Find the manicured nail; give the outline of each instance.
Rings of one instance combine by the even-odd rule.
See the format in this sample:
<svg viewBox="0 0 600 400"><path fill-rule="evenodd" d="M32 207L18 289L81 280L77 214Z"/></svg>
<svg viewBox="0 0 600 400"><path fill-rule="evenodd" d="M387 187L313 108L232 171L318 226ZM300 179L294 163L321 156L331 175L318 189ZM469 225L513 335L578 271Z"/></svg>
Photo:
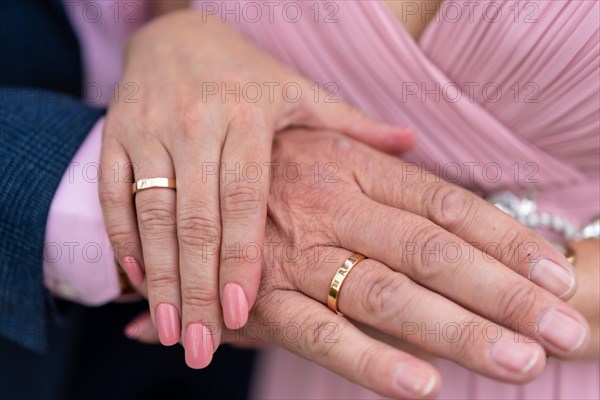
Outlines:
<svg viewBox="0 0 600 400"><path fill-rule="evenodd" d="M517 373L524 374L528 372L536 363L540 357L540 351L538 347L531 344L516 342L509 338L503 337L492 345L491 356L494 361L504 368Z"/></svg>
<svg viewBox="0 0 600 400"><path fill-rule="evenodd" d="M411 364L403 363L398 366L396 373L396 380L402 391L403 396L407 395L411 397L413 396L424 397L430 395L435 386L436 380L435 376L428 371Z"/></svg>
<svg viewBox="0 0 600 400"><path fill-rule="evenodd" d="M127 256L122 259L122 266L127 276L131 283L135 286L142 284L143 280L143 273L140 265L134 257L130 256Z"/></svg>
<svg viewBox="0 0 600 400"><path fill-rule="evenodd" d="M212 337L210 332L202 323L192 323L187 328L185 338L185 359L188 366L195 369L199 369L204 368L210 364L214 349Z"/></svg>
<svg viewBox="0 0 600 400"><path fill-rule="evenodd" d="M529 279L533 282L549 291L559 297L563 297L569 294L575 288L575 279L574 272L570 271L547 259L541 259L531 267L529 274Z"/></svg>
<svg viewBox="0 0 600 400"><path fill-rule="evenodd" d="M561 311L555 309L547 312L543 315L539 322L539 331L542 337L563 350L570 352L579 348L585 340L586 334L586 328L578 321Z"/></svg>
<svg viewBox="0 0 600 400"><path fill-rule="evenodd" d="M249 310L247 298L241 286L235 283L228 283L224 288L222 302L225 324L230 329L238 329L244 326L248 319L248 314Z"/></svg>
<svg viewBox="0 0 600 400"><path fill-rule="evenodd" d="M156 308L156 323L160 341L164 346L171 346L175 344L179 341L181 328L180 325L180 319L178 311L173 305L166 303L161 303Z"/></svg>

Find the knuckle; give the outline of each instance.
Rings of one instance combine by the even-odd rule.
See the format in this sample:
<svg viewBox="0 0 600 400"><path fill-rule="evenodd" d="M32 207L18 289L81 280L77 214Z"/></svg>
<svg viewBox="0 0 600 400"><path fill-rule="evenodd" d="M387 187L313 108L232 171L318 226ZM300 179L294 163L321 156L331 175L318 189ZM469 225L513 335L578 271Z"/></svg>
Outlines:
<svg viewBox="0 0 600 400"><path fill-rule="evenodd" d="M302 353L307 355L316 360L325 360L330 358L331 354L335 347L335 343L331 343L323 340L318 340L315 344L315 339L309 335L304 335L303 348ZM315 329L315 335L323 334L325 335L328 333L324 331L326 324L319 324L312 328Z"/></svg>
<svg viewBox="0 0 600 400"><path fill-rule="evenodd" d="M449 237L445 231L427 223L422 223L416 227L411 240L418 250L408 261L408 265L413 278L420 282L427 282L435 279L445 273L449 273L451 268L452 263L445 263L445 259L443 250L454 244L449 241Z"/></svg>
<svg viewBox="0 0 600 400"><path fill-rule="evenodd" d="M331 322L323 320L307 312L303 309L293 310L288 320L294 324L298 324L303 332L309 332L316 329L320 331L316 331L314 335L306 334L301 335L300 339L297 343L298 349L302 356L317 360L325 354L325 355L329 354L331 350L328 345L328 343L324 343L325 347L322 340L315 340L320 336L316 336L317 333L322 331L323 330L322 326L332 323ZM285 326L278 327L278 334L280 339L285 345L287 341L284 332Z"/></svg>
<svg viewBox="0 0 600 400"><path fill-rule="evenodd" d="M500 296L498 306L498 319L504 326L511 326L520 322L532 322L528 320L528 316L531 316L537 300L536 289L533 284L518 284L516 285L510 285Z"/></svg>
<svg viewBox="0 0 600 400"><path fill-rule="evenodd" d="M215 305L217 303L218 299L216 288L209 287L208 285L187 285L182 288L182 299L184 304L191 307L204 308Z"/></svg>
<svg viewBox="0 0 600 400"><path fill-rule="evenodd" d="M170 267L161 265L147 265L147 281L150 292L154 288L163 288L177 286L179 285L179 279L176 273Z"/></svg>
<svg viewBox="0 0 600 400"><path fill-rule="evenodd" d="M410 305L412 296L406 294L409 289L409 279L402 279L402 275L395 274L375 273L360 279L356 279L359 291L355 293L364 293L363 300L365 311L370 315L381 315L384 319L388 316L395 318L404 314L405 310ZM399 299L404 299L400 302L399 303Z"/></svg>
<svg viewBox="0 0 600 400"><path fill-rule="evenodd" d="M357 376L365 377L372 375L373 371L377 370L379 360L381 359L377 354L370 350L364 350L357 353L356 358L356 362L355 367Z"/></svg>
<svg viewBox="0 0 600 400"><path fill-rule="evenodd" d="M177 140L181 140L189 146L190 152L194 152L201 146L215 146L217 143L222 144L225 130L224 122L225 120L222 116L220 110L212 111L203 104L196 101L190 101L182 106L175 120L177 129ZM213 135L205 134L207 132L213 132L218 133Z"/></svg>
<svg viewBox="0 0 600 400"><path fill-rule="evenodd" d="M220 223L217 212L213 211L208 207L204 208L199 207L195 208L185 209L179 212L177 224L177 233L180 244L184 246L201 248L210 243L216 243L220 242L221 236L221 230Z"/></svg>
<svg viewBox="0 0 600 400"><path fill-rule="evenodd" d="M110 185L106 184L107 185L101 185L98 193L100 202L104 209L118 209L127 206L129 206L130 198L125 196L118 190Z"/></svg>
<svg viewBox="0 0 600 400"><path fill-rule="evenodd" d="M115 225L111 226L107 226L107 232L110 244L117 244L121 247L127 247L132 243L136 243L135 239L135 232L131 230L128 226L122 225Z"/></svg>
<svg viewBox="0 0 600 400"><path fill-rule="evenodd" d="M339 319L325 320L321 318L307 317L300 325L301 332L307 332L302 334L301 347L302 353L310 359L319 360L326 360L335 357L333 353L339 346L337 337L343 333L344 329L349 328L348 323L344 320Z"/></svg>
<svg viewBox="0 0 600 400"><path fill-rule="evenodd" d="M222 199L223 216L227 218L234 218L243 217L255 214L259 212L261 208L264 199L258 187L247 184L229 184L224 187L224 191Z"/></svg>
<svg viewBox="0 0 600 400"><path fill-rule="evenodd" d="M158 231L162 232L167 231L172 231L174 228L176 220L174 210L169 207L166 202L156 201L147 202L138 207L138 219L141 230L152 232L153 231Z"/></svg>
<svg viewBox="0 0 600 400"><path fill-rule="evenodd" d="M471 319L462 320L460 324L457 323L457 326L464 327L473 327L472 331L468 329L459 329L459 334L454 337L444 334L442 338L447 344L453 360L462 361L470 359L476 354L474 351L475 342L476 338L484 337L485 334L482 330L481 323L471 318Z"/></svg>
<svg viewBox="0 0 600 400"><path fill-rule="evenodd" d="M466 223L465 219L469 215L469 211L473 205L473 198L463 189L450 184L433 184L425 191L423 205L425 209L425 215L438 225L442 226L451 231L456 229L461 225Z"/></svg>
<svg viewBox="0 0 600 400"><path fill-rule="evenodd" d="M498 246L486 246L484 249L486 253L497 260L504 261L507 266L516 268L527 260L535 256L534 251L537 247L537 246L531 236L525 231L517 229L509 229L502 237ZM490 254L494 249L496 254Z"/></svg>
<svg viewBox="0 0 600 400"><path fill-rule="evenodd" d="M255 104L242 102L233 106L232 112L235 116L235 119L231 122L231 126L244 131L254 131L266 128L267 124L267 117L266 112L263 108Z"/></svg>
<svg viewBox="0 0 600 400"><path fill-rule="evenodd" d="M226 267L236 266L240 264L244 259L239 243L231 244L224 243L221 247L221 253L219 258L221 266Z"/></svg>

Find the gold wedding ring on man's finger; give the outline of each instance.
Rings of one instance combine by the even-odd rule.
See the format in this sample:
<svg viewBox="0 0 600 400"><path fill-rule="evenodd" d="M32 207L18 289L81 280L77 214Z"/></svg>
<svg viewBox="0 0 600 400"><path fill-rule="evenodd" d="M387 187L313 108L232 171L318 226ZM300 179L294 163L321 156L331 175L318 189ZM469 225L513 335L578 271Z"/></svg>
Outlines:
<svg viewBox="0 0 600 400"><path fill-rule="evenodd" d="M346 259L342 265L338 269L330 285L327 302L330 309L340 315L344 315L338 310L338 302L341 289L345 279L353 268L361 261L367 258L367 257L359 253L355 253Z"/></svg>

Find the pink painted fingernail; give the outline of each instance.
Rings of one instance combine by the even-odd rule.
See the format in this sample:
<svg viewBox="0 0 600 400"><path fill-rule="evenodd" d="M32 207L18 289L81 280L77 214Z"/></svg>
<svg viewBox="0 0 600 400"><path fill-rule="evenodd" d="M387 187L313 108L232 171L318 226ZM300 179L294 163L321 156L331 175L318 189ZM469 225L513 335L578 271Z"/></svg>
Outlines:
<svg viewBox="0 0 600 400"><path fill-rule="evenodd" d="M529 279L533 282L549 291L559 297L563 297L571 293L571 292L575 287L575 279L574 272L570 271L547 259L542 259L533 265L529 273Z"/></svg>
<svg viewBox="0 0 600 400"><path fill-rule="evenodd" d="M536 345L518 342L506 337L503 337L492 345L491 356L494 361L504 368L520 374L525 374L533 367L540 358L540 350Z"/></svg>
<svg viewBox="0 0 600 400"><path fill-rule="evenodd" d="M134 257L130 256L127 256L122 259L122 266L127 276L130 281L134 286L138 286L142 284L144 276L140 265Z"/></svg>
<svg viewBox="0 0 600 400"><path fill-rule="evenodd" d="M235 283L228 283L224 288L222 302L225 324L230 329L238 329L244 326L248 319L249 308L247 298L241 286Z"/></svg>
<svg viewBox="0 0 600 400"><path fill-rule="evenodd" d="M545 313L539 321L539 331L542 337L563 350L571 352L577 350L583 343L586 337L586 327L580 322L563 312L554 309Z"/></svg>
<svg viewBox="0 0 600 400"><path fill-rule="evenodd" d="M185 338L185 356L186 364L190 367L196 369L204 368L210 364L214 349L212 337L210 331L202 323L192 323L187 328Z"/></svg>
<svg viewBox="0 0 600 400"><path fill-rule="evenodd" d="M425 397L431 394L436 384L436 377L428 371L417 366L407 363L402 363L397 367L396 376L396 380L402 390L403 396L414 397L414 396Z"/></svg>
<svg viewBox="0 0 600 400"><path fill-rule="evenodd" d="M164 346L171 346L177 343L180 338L180 329L181 331L179 314L177 310L173 305L166 303L161 303L156 308L156 323L160 341Z"/></svg>

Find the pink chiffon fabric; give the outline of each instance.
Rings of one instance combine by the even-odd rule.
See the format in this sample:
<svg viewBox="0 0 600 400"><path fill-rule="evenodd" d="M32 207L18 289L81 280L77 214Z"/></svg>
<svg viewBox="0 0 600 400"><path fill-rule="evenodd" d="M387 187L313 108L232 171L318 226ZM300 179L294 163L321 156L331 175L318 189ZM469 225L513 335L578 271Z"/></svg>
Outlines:
<svg viewBox="0 0 600 400"><path fill-rule="evenodd" d="M252 7L262 7L261 17L242 3L237 9L232 3L195 1L194 6L222 17L268 53L311 80L337 89L336 95L384 121L414 128L418 133L417 148L401 156L431 171L437 171L453 182L485 192L507 189L517 192L531 187L536 191L540 210L557 213L580 225L599 214L600 182L599 1L501 1L489 2L447 1L416 44L381 1L328 1L254 2ZM434 363L441 369L444 382L440 399L600 399L600 367L598 362L561 362L551 359L542 377L530 384L519 386L492 381L442 359ZM375 394L280 349L263 351L255 382L254 398L272 399L379 398Z"/></svg>

